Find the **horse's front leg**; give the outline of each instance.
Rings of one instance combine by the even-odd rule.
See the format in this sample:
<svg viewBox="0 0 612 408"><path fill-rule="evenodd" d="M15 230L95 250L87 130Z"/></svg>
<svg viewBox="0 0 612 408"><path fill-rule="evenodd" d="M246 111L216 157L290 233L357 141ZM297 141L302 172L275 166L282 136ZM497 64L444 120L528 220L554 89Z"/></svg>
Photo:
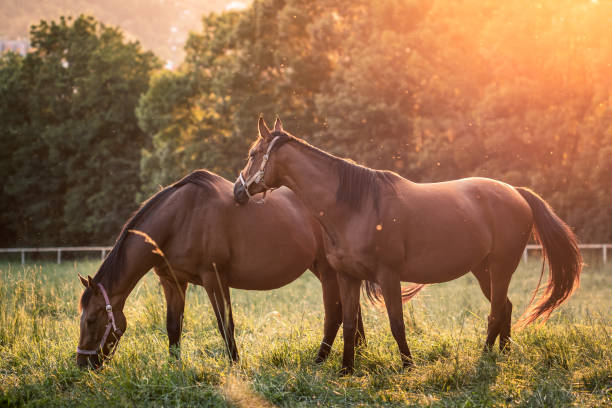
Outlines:
<svg viewBox="0 0 612 408"><path fill-rule="evenodd" d="M342 307L336 274L324 260L317 263L316 270L312 270L320 280L322 287L324 310L324 335L319 350L315 359L315 363L320 363L326 360L330 352L337 333L342 322Z"/></svg>
<svg viewBox="0 0 612 408"><path fill-rule="evenodd" d="M326 360L329 354L338 331L343 319L342 306L337 276L335 271L324 260L317 263L316 270L313 271L320 280L322 285L323 299L325 316L324 319L324 336L314 363L320 363ZM358 319L356 333L356 346L358 347L366 343L360 306L358 309Z"/></svg>
<svg viewBox="0 0 612 408"><path fill-rule="evenodd" d="M403 368L410 368L413 364L412 357L406 340L405 327L403 316L403 307L402 300L401 283L398 277L390 270L384 270L379 272L379 283L381 287L383 296L389 319L391 331L399 349Z"/></svg>
<svg viewBox="0 0 612 408"><path fill-rule="evenodd" d="M223 338L231 362L237 362L239 358L234 336L234 324L230 298L229 287L222 277L217 275L214 279L210 279L210 284L204 286L207 292L217 320L219 331Z"/></svg>
<svg viewBox="0 0 612 408"><path fill-rule="evenodd" d="M160 278L160 282L163 288L166 300L167 308L166 324L169 342L169 352L172 357L180 360L180 340L182 329L183 318L185 302L185 294L187 286L187 282L177 282L170 278Z"/></svg>
<svg viewBox="0 0 612 408"><path fill-rule="evenodd" d="M343 326L344 348L343 358L341 374L351 374L354 369L354 352L357 328L358 324L359 300L359 292L361 281L343 273L337 273L340 295L342 303L343 319Z"/></svg>

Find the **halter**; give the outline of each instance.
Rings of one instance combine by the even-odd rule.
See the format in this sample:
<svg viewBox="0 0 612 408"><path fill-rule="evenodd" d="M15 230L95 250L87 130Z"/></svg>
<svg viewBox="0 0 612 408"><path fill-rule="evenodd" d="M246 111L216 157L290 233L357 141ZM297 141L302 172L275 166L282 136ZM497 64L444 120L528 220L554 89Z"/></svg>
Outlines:
<svg viewBox="0 0 612 408"><path fill-rule="evenodd" d="M104 298L106 304L105 309L107 313L108 321L104 334L100 342L99 351L102 351L104 345L112 328L113 329L113 333L117 339L123 334L120 329L116 325L114 316L110 302L109 298L102 284L98 283L97 285L100 289ZM82 354L90 355L94 355L98 354L98 349L94 350L84 350L77 347L77 353Z"/></svg>
<svg viewBox="0 0 612 408"><path fill-rule="evenodd" d="M260 203L263 203L265 199L265 193L269 190L273 189L265 184L265 172L266 166L270 156L271 151L274 145L281 135L276 135L269 145L267 151L263 157L262 162L258 171L246 181L243 176L242 171L239 174L238 180L240 181L243 186L249 199L253 196L249 192L249 188L253 183L257 184L261 183L265 189L264 193L264 197Z"/></svg>

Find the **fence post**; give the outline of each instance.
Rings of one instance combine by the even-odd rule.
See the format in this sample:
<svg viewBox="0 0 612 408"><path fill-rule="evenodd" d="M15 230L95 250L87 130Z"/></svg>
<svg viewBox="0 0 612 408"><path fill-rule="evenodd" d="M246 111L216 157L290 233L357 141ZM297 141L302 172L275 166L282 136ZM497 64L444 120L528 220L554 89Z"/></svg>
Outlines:
<svg viewBox="0 0 612 408"><path fill-rule="evenodd" d="M527 250L528 252L527 247L525 247L523 253L523 259L524 263L527 263L528 257Z"/></svg>
<svg viewBox="0 0 612 408"><path fill-rule="evenodd" d="M104 260L105 256L105 254L106 250L104 249L102 249L101 252L101 260Z"/></svg>
<svg viewBox="0 0 612 408"><path fill-rule="evenodd" d="M24 265L25 265L25 251L23 250L21 250L21 264Z"/></svg>
<svg viewBox="0 0 612 408"><path fill-rule="evenodd" d="M603 264L605 265L607 261L607 245L605 244L603 244L602 254L603 256Z"/></svg>
<svg viewBox="0 0 612 408"><path fill-rule="evenodd" d="M57 264L61 264L61 249L58 249L57 256Z"/></svg>

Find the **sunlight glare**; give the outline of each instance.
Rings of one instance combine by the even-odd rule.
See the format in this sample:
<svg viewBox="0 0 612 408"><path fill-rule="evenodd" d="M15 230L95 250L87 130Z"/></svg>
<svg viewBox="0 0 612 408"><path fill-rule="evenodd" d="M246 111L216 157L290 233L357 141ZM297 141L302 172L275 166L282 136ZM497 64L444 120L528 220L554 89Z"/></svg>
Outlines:
<svg viewBox="0 0 612 408"><path fill-rule="evenodd" d="M225 8L226 11L238 11L246 9L247 5L243 2L239 1L233 1L228 4L227 5Z"/></svg>

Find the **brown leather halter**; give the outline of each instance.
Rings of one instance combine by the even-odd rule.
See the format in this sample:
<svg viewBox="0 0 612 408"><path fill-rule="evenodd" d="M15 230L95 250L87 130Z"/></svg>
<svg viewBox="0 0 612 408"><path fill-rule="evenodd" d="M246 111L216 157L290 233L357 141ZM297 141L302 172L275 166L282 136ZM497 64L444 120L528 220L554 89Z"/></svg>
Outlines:
<svg viewBox="0 0 612 408"><path fill-rule="evenodd" d="M117 341L122 334L122 331L117 327L112 309L109 298L102 284L98 283L97 285L100 289L105 301L105 309L107 313L108 321L104 334L100 342L98 349L94 350L87 350L81 349L77 346L77 353L81 354L90 355L95 355L102 351L105 343L109 335L112 328L114 334ZM113 349L110 354L115 351Z"/></svg>
<svg viewBox="0 0 612 408"><path fill-rule="evenodd" d="M269 156L273 147L276 142L280 137L280 134L271 141L265 154L263 157L262 162L258 171L252 176L247 180L244 179L242 172L239 173L238 179L242 184L249 199L253 197L249 192L249 187L253 184L261 184L265 189L263 199L258 203L263 203L265 199L265 193L272 189L265 184L265 171Z"/></svg>

